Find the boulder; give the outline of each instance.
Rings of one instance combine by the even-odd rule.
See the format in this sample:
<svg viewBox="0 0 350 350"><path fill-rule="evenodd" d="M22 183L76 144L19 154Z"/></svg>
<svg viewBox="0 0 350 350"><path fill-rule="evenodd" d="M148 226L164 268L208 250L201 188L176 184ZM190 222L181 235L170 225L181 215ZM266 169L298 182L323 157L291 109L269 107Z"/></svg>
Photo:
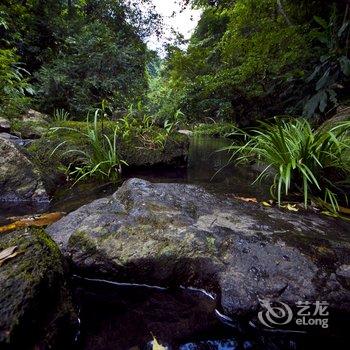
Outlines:
<svg viewBox="0 0 350 350"><path fill-rule="evenodd" d="M49 201L49 199L39 170L25 154L21 149L14 144L11 140L0 137L0 201Z"/></svg>
<svg viewBox="0 0 350 350"><path fill-rule="evenodd" d="M41 138L45 134L46 134L48 130L50 125L49 123L50 121L48 116L34 110L30 109L26 113L22 115L18 118L13 121L11 126L14 132L16 132L20 135L22 139L37 139Z"/></svg>
<svg viewBox="0 0 350 350"><path fill-rule="evenodd" d="M27 112L20 117L23 121L29 121L39 123L48 122L49 118L46 114L41 113L32 109L29 109Z"/></svg>
<svg viewBox="0 0 350 350"><path fill-rule="evenodd" d="M140 283L163 286L190 286L200 288L216 294L220 300L223 311L229 315L247 315L259 308L259 299L271 299L288 303L294 303L300 300L307 301L324 300L329 302L332 308L338 311L350 312L350 224L333 218L325 218L309 213L292 213L273 208L265 208L258 204L243 203L230 199L217 197L196 186L180 184L155 184L139 179L130 179L113 195L84 206L49 227L47 231L57 243L78 274L91 277L101 277L129 283Z"/></svg>
<svg viewBox="0 0 350 350"><path fill-rule="evenodd" d="M338 124L344 122L350 121L350 107L345 106L341 106L337 108L337 112L334 116L327 120L321 125L319 129L323 131L327 131L334 127Z"/></svg>
<svg viewBox="0 0 350 350"><path fill-rule="evenodd" d="M7 140L14 144L18 146L25 147L27 147L33 141L31 140L24 140L19 137L15 135L4 132L0 132L0 138Z"/></svg>
<svg viewBox="0 0 350 350"><path fill-rule="evenodd" d="M136 136L128 142L122 142L119 146L119 151L122 159L127 163L129 168L146 168L158 166L177 166L186 164L190 142L188 137L177 133L174 133L169 136L167 140L164 144L164 146L158 146L152 147L149 145L145 145L143 141L141 142Z"/></svg>
<svg viewBox="0 0 350 350"><path fill-rule="evenodd" d="M59 250L57 246L43 230L27 229L0 235L0 254L7 249L14 250L14 255L6 260L0 260L0 283L1 287L0 300L0 349L61 349L72 342L76 327L76 316L71 299L65 276L66 268Z"/></svg>

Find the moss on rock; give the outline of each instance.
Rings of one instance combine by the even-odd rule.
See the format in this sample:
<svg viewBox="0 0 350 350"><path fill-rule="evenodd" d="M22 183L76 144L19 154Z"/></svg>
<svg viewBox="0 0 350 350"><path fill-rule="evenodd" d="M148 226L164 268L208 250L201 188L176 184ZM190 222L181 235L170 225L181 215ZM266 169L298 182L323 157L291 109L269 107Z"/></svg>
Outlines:
<svg viewBox="0 0 350 350"><path fill-rule="evenodd" d="M1 287L0 300L0 348L19 348L23 349L40 348L58 348L62 345L71 342L74 330L75 313L73 308L65 274L66 268L61 254L57 246L47 234L42 229L26 229L5 234L0 237L0 251L13 246L17 247L18 255L3 263L0 270L0 283Z"/></svg>
<svg viewBox="0 0 350 350"><path fill-rule="evenodd" d="M176 165L184 162L188 154L189 140L187 136L179 134L175 132L167 135L165 130L154 126L143 133L139 133L133 130L127 135L121 130L118 134L117 140L120 157L127 162L130 167L147 167L157 165ZM42 138L33 142L27 149L37 164L41 165L42 168L52 167L58 171L73 165L80 165L81 161L81 155L77 152L68 152L66 151L77 150L87 152L91 151L91 146L86 138L82 135L88 131L86 122L67 121L58 123L55 130L54 128ZM115 128L120 124L114 121L103 122L98 124L98 130L105 134L112 140ZM57 150L52 154L55 149Z"/></svg>

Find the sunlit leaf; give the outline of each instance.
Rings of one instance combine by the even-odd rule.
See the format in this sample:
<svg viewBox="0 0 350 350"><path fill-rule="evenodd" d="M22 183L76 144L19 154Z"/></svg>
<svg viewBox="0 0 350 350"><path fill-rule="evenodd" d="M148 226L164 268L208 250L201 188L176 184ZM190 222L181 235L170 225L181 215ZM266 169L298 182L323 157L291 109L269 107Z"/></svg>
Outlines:
<svg viewBox="0 0 350 350"><path fill-rule="evenodd" d="M64 213L60 212L54 212L56 213L51 213L38 215L34 215L29 217L28 216L20 218L21 217L15 217L11 219L17 220L16 221L10 224L0 227L0 233L10 232L11 231L22 228L29 227L41 227L49 225L57 221L63 217Z"/></svg>
<svg viewBox="0 0 350 350"><path fill-rule="evenodd" d="M299 210L295 204L293 205L289 203L288 204L281 206L281 207L293 212L298 212Z"/></svg>
<svg viewBox="0 0 350 350"><path fill-rule="evenodd" d="M153 336L152 346L152 350L167 350L167 348L158 343L157 339Z"/></svg>
<svg viewBox="0 0 350 350"><path fill-rule="evenodd" d="M237 199L241 201L253 203L258 203L258 202L257 198L253 197L249 198L251 197L243 197L237 196L233 196L234 199Z"/></svg>

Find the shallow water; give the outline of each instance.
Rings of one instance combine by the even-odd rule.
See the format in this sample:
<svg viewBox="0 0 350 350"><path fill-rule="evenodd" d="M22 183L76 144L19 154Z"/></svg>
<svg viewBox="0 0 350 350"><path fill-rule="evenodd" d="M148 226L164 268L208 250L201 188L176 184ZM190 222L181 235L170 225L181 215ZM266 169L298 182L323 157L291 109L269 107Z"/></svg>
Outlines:
<svg viewBox="0 0 350 350"><path fill-rule="evenodd" d="M191 141L189 152L187 167L175 169L159 169L155 171L145 169L132 172L132 177L140 177L153 182L173 182L186 183L200 185L212 192L218 194L234 194L239 196L254 197L261 199L268 197L269 193L269 186L261 184L252 185L259 173L252 167L244 166L235 167L230 160L230 153L227 151L218 151L230 145L231 141L227 139L199 137L194 137Z"/></svg>
<svg viewBox="0 0 350 350"><path fill-rule="evenodd" d="M309 350L314 348L320 350L334 348L339 350L346 349L345 342L335 338L304 334L263 332L238 322L224 323L218 316L216 312L216 302L201 292L185 289L165 290L140 287L120 286L98 281L91 281L75 278L75 300L80 309L80 333L73 349L80 350L151 350L153 336L169 350Z"/></svg>
<svg viewBox="0 0 350 350"><path fill-rule="evenodd" d="M171 182L195 184L205 187L209 191L221 195L226 195L233 194L246 197L255 197L262 199L269 197L269 186L261 184L252 185L258 174L258 172L251 167L234 167L229 161L231 156L227 151L219 152L217 151L231 144L228 139L220 139L200 137L194 137L191 141L187 166L172 168L166 168L162 167L155 169L126 169L121 182L127 178L136 177L142 178L154 182ZM26 215L47 212L60 211L68 213L98 198L104 197L115 192L121 183L116 184L91 182L77 185L72 188L68 185L58 189L51 202L47 203L32 204L28 203L0 203L0 224L5 223L7 217Z"/></svg>

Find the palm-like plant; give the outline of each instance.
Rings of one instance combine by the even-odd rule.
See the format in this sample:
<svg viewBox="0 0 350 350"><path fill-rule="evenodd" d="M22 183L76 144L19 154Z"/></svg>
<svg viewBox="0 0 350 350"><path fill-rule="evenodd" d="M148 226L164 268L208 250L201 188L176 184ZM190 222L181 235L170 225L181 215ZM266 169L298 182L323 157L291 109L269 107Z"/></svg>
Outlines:
<svg viewBox="0 0 350 350"><path fill-rule="evenodd" d="M258 159L261 163L266 164L266 168L262 171L256 181L260 180L268 175L271 168L275 171L271 192L277 196L279 205L283 194L288 195L292 187L300 190L303 194L305 207L307 207L310 199L310 195L322 196L325 203L335 212L339 210L338 201L339 195L343 195L346 200L346 194L339 179L344 179L350 172L350 121L339 123L327 130L323 129L313 129L309 122L303 119L288 121L278 121L274 124L261 123L261 127L249 134L241 130L237 129L234 134L244 136L246 142L242 145L234 144L227 148L233 152L232 157L237 164L253 158ZM336 179L332 177L336 173Z"/></svg>

